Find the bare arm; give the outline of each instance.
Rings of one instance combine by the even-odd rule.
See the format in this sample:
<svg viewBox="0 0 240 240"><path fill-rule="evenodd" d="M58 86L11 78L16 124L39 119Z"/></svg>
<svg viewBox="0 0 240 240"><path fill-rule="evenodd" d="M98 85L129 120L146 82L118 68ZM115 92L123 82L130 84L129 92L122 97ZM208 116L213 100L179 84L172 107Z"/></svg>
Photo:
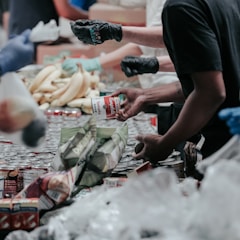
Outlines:
<svg viewBox="0 0 240 240"><path fill-rule="evenodd" d="M161 56L157 57L159 64L159 71L166 72L175 72L175 68L169 56L167 55L165 56Z"/></svg>
<svg viewBox="0 0 240 240"><path fill-rule="evenodd" d="M196 73L192 75L193 82L195 87L193 92L189 96L186 100L182 109L176 121L172 126L167 132L166 134L161 136L157 135L141 135L136 137L136 139L145 144L142 150L133 157L139 159L144 158L154 163L166 159L175 147L179 143L184 141L191 137L202 129L213 116L221 104L224 100L226 96L224 83L221 72L213 71L206 72Z"/></svg>
<svg viewBox="0 0 240 240"><path fill-rule="evenodd" d="M59 15L59 16L72 20L84 19L88 19L88 12L79 8L75 7L70 4L68 0L53 0L54 4Z"/></svg>
<svg viewBox="0 0 240 240"><path fill-rule="evenodd" d="M161 26L153 27L138 27L126 26L122 26L122 39L127 41L136 43L142 45L158 48L162 48L165 47L163 40L162 32L162 28Z"/></svg>
<svg viewBox="0 0 240 240"><path fill-rule="evenodd" d="M177 144L187 139L195 134L201 130L213 116L219 107L224 101L226 96L224 83L222 73L217 71L210 71L208 72L197 73L193 74L192 78L194 82L195 89L189 96L186 100L179 116L175 123L166 134L162 137L161 142L174 147Z"/></svg>
<svg viewBox="0 0 240 240"><path fill-rule="evenodd" d="M158 87L144 89L143 91L144 99L145 103L147 103L147 105L159 103L170 102L184 102L185 99L183 94L181 85L179 81L171 83L162 85Z"/></svg>
<svg viewBox="0 0 240 240"><path fill-rule="evenodd" d="M7 12L4 12L2 18L3 16L3 28L6 32L7 34L8 30L9 18L9 11L5 11Z"/></svg>
<svg viewBox="0 0 240 240"><path fill-rule="evenodd" d="M111 52L99 57L99 61L103 69L104 68L108 68L116 66L119 66L120 68L120 63L123 58L128 55L140 56L142 53L141 49L140 48L137 44L131 43L129 43Z"/></svg>

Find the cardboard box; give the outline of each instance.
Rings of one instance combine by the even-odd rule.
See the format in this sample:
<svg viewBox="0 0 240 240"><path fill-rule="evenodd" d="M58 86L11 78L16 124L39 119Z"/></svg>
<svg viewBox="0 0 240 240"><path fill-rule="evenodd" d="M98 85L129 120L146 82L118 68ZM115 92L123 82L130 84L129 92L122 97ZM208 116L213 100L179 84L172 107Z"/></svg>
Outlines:
<svg viewBox="0 0 240 240"><path fill-rule="evenodd" d="M128 26L145 26L146 24L146 12L145 8L127 8L115 5L113 5L105 3L96 3L89 8L89 18L92 19L96 19L108 21L115 23L117 23Z"/></svg>

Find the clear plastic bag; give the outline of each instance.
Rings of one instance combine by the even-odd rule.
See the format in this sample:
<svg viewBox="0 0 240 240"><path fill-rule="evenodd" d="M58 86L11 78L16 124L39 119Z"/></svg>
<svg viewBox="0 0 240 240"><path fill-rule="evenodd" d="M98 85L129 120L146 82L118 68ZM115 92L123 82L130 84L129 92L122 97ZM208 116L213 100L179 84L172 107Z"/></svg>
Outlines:
<svg viewBox="0 0 240 240"><path fill-rule="evenodd" d="M0 116L2 116L0 122L0 134L2 135L14 143L23 145L31 148L39 147L44 138L46 133L47 123L45 116L36 103L20 78L17 73L13 72L9 72L2 76L0 83ZM7 123L9 123L7 128L2 127Z"/></svg>

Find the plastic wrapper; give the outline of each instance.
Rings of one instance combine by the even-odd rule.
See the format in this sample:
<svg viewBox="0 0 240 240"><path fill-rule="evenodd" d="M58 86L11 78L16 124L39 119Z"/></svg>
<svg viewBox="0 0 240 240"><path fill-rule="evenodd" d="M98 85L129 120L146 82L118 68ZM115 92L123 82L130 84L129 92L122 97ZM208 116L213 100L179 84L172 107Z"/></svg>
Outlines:
<svg viewBox="0 0 240 240"><path fill-rule="evenodd" d="M20 144L29 147L36 148L42 143L46 133L47 126L47 122L45 117L42 111L41 111L29 92L20 78L17 73L11 72L2 76L0 84L0 107L1 115L5 117L8 116L7 120L5 119L1 119L2 121L1 125L8 123L8 126L1 126L2 131L1 134L3 135L14 143Z"/></svg>
<svg viewBox="0 0 240 240"><path fill-rule="evenodd" d="M54 164L54 168L57 170L64 169L68 169L74 166L75 166L79 159L84 159L96 141L96 123L95 118L92 117L85 123L83 127L63 128L61 130L60 143L59 145L57 157L55 159Z"/></svg>
<svg viewBox="0 0 240 240"><path fill-rule="evenodd" d="M87 164L86 170L83 174L80 182L76 187L80 190L86 187L91 187L95 185L104 178L110 176L112 172L112 170L116 167L119 162L121 158L127 143L128 135L128 128L127 123L121 126L114 129L112 135L107 138L104 143L97 148L97 150L90 154L90 157ZM100 134L106 131L106 129L97 128L97 136L100 140L99 141L101 144L101 137L107 137Z"/></svg>
<svg viewBox="0 0 240 240"><path fill-rule="evenodd" d="M39 198L39 210L49 210L69 200L77 178L84 168L85 162L79 162L79 164L67 171L50 172L40 176L35 181L28 185L20 192L15 196L15 199L34 198Z"/></svg>
<svg viewBox="0 0 240 240"><path fill-rule="evenodd" d="M54 169L57 171L47 173L40 176L15 196L15 198L39 198L39 210L49 210L69 200L77 194L77 193L85 188L91 187L97 185L105 177L109 176L120 160L123 152L127 143L128 135L128 128L126 123L116 128L96 128L94 118L90 118L81 128L75 128L63 129L61 137L62 146L60 143L58 158L54 160L61 162L60 166L58 162L59 169Z"/></svg>
<svg viewBox="0 0 240 240"><path fill-rule="evenodd" d="M217 151L208 157L204 159L204 161L199 162L196 167L198 171L204 174L210 166L215 164L223 160L235 160L239 161L240 157L240 147L239 149L240 143L240 139L239 135L235 135L221 148Z"/></svg>
<svg viewBox="0 0 240 240"><path fill-rule="evenodd" d="M127 123L115 128L96 127L96 122L94 117L91 117L88 122L87 121L83 127L75 128L63 128L61 131L61 138L58 153L54 160L53 166L55 170L65 170L73 167L80 161L86 161L86 169L78 179L75 184L75 190L73 191L73 195L84 188L91 187L99 183L104 177L108 177L119 162L127 144L128 136L128 127Z"/></svg>

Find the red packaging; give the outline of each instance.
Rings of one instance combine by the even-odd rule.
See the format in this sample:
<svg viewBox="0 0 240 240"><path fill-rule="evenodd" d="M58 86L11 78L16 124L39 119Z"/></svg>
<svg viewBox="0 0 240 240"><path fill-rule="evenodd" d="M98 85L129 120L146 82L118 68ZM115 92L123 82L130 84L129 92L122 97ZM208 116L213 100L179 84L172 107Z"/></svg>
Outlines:
<svg viewBox="0 0 240 240"><path fill-rule="evenodd" d="M115 118L116 113L119 111L120 107L120 99L119 97L103 96L104 97L100 97L92 98L92 106L93 114L99 119L110 119Z"/></svg>
<svg viewBox="0 0 240 240"><path fill-rule="evenodd" d="M11 199L0 199L0 230L4 230L11 229Z"/></svg>

